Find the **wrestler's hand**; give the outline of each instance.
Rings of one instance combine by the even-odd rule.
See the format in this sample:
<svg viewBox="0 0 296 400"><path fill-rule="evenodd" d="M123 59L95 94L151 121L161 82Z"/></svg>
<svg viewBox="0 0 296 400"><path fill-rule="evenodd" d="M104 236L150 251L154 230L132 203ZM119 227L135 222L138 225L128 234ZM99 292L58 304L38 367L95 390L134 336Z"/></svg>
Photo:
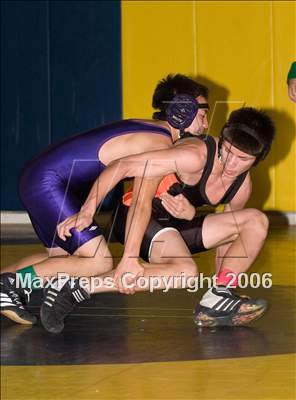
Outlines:
<svg viewBox="0 0 296 400"><path fill-rule="evenodd" d="M161 196L162 204L165 209L174 217L180 219L191 220L194 218L196 211L194 206L192 206L190 202L181 194L177 195L178 196L173 196L167 193L163 193Z"/></svg>
<svg viewBox="0 0 296 400"><path fill-rule="evenodd" d="M93 214L87 211L80 211L80 212L73 215L69 217L59 224L58 223L57 230L58 235L64 242L67 238L72 236L70 229L74 228L79 232L80 232L89 226L90 226L93 220Z"/></svg>
<svg viewBox="0 0 296 400"><path fill-rule="evenodd" d="M144 268L141 264L137 258L133 258L123 257L119 263L115 271L114 278L114 283L116 287L120 293L131 294L135 294L136 279L144 275Z"/></svg>
<svg viewBox="0 0 296 400"><path fill-rule="evenodd" d="M288 85L288 94L290 98L293 102L296 102L296 78L293 78L289 80Z"/></svg>

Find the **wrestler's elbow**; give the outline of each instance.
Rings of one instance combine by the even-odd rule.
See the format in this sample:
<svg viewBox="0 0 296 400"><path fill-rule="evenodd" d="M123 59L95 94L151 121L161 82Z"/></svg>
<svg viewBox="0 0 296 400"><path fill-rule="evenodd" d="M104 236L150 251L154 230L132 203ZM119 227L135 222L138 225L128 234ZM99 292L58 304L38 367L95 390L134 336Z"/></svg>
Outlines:
<svg viewBox="0 0 296 400"><path fill-rule="evenodd" d="M108 168L107 169L109 174L113 176L118 182L121 180L126 178L129 177L129 172L128 163L123 160L125 159L118 159L113 161L112 161L108 164Z"/></svg>
<svg viewBox="0 0 296 400"><path fill-rule="evenodd" d="M144 165L141 161L140 163L133 162L131 163L126 163L126 165L124 167L123 172L125 176L125 178L144 178L145 176L145 163Z"/></svg>

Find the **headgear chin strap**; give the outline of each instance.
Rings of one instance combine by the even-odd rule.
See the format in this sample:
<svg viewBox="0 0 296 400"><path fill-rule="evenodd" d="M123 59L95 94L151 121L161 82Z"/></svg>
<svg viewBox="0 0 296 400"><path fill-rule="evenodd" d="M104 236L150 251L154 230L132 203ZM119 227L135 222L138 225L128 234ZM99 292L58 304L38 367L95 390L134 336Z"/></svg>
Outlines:
<svg viewBox="0 0 296 400"><path fill-rule="evenodd" d="M169 124L175 128L180 130L180 137L182 137L186 128L190 126L194 119L197 113L198 109L203 108L209 109L209 105L206 103L198 103L196 99L192 96L187 94L177 94L169 103L166 109L166 117Z"/></svg>
<svg viewBox="0 0 296 400"><path fill-rule="evenodd" d="M222 144L225 139L227 140L227 138L225 138L225 132L228 130L235 129L241 131L254 138L258 143L262 144L263 148L256 156L256 160L254 164L255 165L257 165L259 161L263 160L266 156L268 153L270 149L270 145L266 143L262 143L262 139L259 136L256 131L245 124L241 123L234 123L232 124L225 124L220 135L218 145L218 157L222 156L221 155L221 150ZM235 146L235 143L232 144Z"/></svg>

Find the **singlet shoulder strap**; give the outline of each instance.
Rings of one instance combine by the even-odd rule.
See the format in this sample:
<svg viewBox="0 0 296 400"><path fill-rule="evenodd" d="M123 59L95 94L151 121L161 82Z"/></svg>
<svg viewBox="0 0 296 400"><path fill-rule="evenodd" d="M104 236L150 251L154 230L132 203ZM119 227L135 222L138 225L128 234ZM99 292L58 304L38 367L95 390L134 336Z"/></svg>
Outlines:
<svg viewBox="0 0 296 400"><path fill-rule="evenodd" d="M206 144L207 148L207 160L200 180L198 184L202 189L202 192L204 192L206 183L212 171L214 163L214 160L216 152L216 144L215 140L212 136L208 135L200 135L199 138Z"/></svg>
<svg viewBox="0 0 296 400"><path fill-rule="evenodd" d="M223 198L221 201L221 203L225 204L230 202L238 191L243 183L249 171L245 171L245 172L239 175L233 183L228 189L223 197Z"/></svg>
<svg viewBox="0 0 296 400"><path fill-rule="evenodd" d="M216 153L216 144L215 140L212 136L203 134L202 135L196 136L191 135L191 137L193 137L197 138L201 140L206 144L207 150L207 159L201 178L197 184L193 186L196 186L202 188L202 192L204 192L205 185L212 171L214 162L214 158ZM177 173L175 173L176 179L177 177L178 182L184 186L189 186L191 185L186 185L181 179Z"/></svg>

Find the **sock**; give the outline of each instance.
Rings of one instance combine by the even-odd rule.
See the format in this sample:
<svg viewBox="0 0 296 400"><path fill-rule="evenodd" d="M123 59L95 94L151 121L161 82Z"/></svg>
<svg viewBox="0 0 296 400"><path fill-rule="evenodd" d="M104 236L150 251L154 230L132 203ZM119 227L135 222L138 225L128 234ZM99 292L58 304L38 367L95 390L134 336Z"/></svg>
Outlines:
<svg viewBox="0 0 296 400"><path fill-rule="evenodd" d="M16 271L16 275L18 276L20 285L23 289L28 289L37 290L41 289L40 282L40 280L37 275L33 265L31 265Z"/></svg>
<svg viewBox="0 0 296 400"><path fill-rule="evenodd" d="M228 287L232 288L236 288L238 285L238 273L226 268L224 269L218 273L216 281L216 283L219 287L219 285Z"/></svg>

